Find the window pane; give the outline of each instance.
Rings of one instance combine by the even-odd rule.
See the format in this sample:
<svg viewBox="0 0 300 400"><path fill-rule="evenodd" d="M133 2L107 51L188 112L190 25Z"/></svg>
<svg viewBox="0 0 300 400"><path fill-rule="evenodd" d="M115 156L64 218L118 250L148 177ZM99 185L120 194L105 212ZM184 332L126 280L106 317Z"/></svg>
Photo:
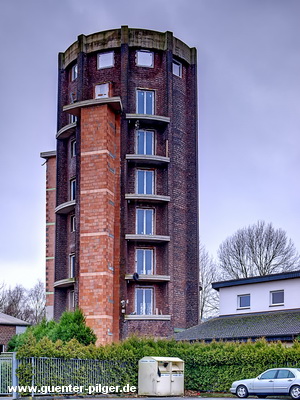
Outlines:
<svg viewBox="0 0 300 400"><path fill-rule="evenodd" d="M109 84L107 83L103 83L105 84L100 84L95 86L95 98L107 98L109 93Z"/></svg>
<svg viewBox="0 0 300 400"><path fill-rule="evenodd" d="M137 65L142 66L152 67L153 65L153 53L148 51L137 51Z"/></svg>
<svg viewBox="0 0 300 400"><path fill-rule="evenodd" d="M137 249L136 252L137 263L136 268L136 272L139 274L144 274L144 250L142 249Z"/></svg>
<svg viewBox="0 0 300 400"><path fill-rule="evenodd" d="M114 64L114 52L106 52L108 53L103 53L98 55L98 68L103 68L112 67Z"/></svg>
<svg viewBox="0 0 300 400"><path fill-rule="evenodd" d="M146 194L153 194L153 175L154 175L153 171L145 171L146 179Z"/></svg>
<svg viewBox="0 0 300 400"><path fill-rule="evenodd" d="M152 115L153 113L153 92L151 91L147 91L146 94L146 112L144 113Z"/></svg>
<svg viewBox="0 0 300 400"><path fill-rule="evenodd" d="M154 153L154 133L150 131L147 131L146 134L146 149L145 154L149 155L153 155Z"/></svg>
<svg viewBox="0 0 300 400"><path fill-rule="evenodd" d="M277 370L272 370L268 371L263 374L262 374L260 379L274 379L277 372Z"/></svg>
<svg viewBox="0 0 300 400"><path fill-rule="evenodd" d="M145 250L145 264L146 274L150 275L151 274L153 273L153 250Z"/></svg>
<svg viewBox="0 0 300 400"><path fill-rule="evenodd" d="M146 226L145 233L148 234L153 234L152 224L153 220L153 210L145 210L146 212Z"/></svg>
<svg viewBox="0 0 300 400"><path fill-rule="evenodd" d="M140 114L144 114L144 104L145 92L143 91L138 91L137 104L137 113Z"/></svg>
<svg viewBox="0 0 300 400"><path fill-rule="evenodd" d="M181 77L181 64L179 62L173 61L173 74L177 76Z"/></svg>
<svg viewBox="0 0 300 400"><path fill-rule="evenodd" d="M279 291L275 292L272 292L272 304L280 304L284 303L284 291Z"/></svg>
<svg viewBox="0 0 300 400"><path fill-rule="evenodd" d="M138 170L137 173L138 180L137 189L137 193L140 194L144 194L145 192L144 186L145 178L145 171L141 170Z"/></svg>
<svg viewBox="0 0 300 400"><path fill-rule="evenodd" d="M136 313L139 315L143 315L144 313L143 295L143 290L141 289L137 289L136 292Z"/></svg>
<svg viewBox="0 0 300 400"><path fill-rule="evenodd" d="M152 313L152 289L145 289L145 314L147 315L151 315Z"/></svg>
<svg viewBox="0 0 300 400"><path fill-rule="evenodd" d="M137 153L140 154L145 154L145 149L144 151L145 143L145 136L146 132L141 130L137 132ZM148 154L147 152L146 154Z"/></svg>
<svg viewBox="0 0 300 400"><path fill-rule="evenodd" d="M137 234L144 234L144 212L145 210L138 209L137 212Z"/></svg>
<svg viewBox="0 0 300 400"><path fill-rule="evenodd" d="M239 307L250 307L250 295L242 295L244 296L239 296Z"/></svg>

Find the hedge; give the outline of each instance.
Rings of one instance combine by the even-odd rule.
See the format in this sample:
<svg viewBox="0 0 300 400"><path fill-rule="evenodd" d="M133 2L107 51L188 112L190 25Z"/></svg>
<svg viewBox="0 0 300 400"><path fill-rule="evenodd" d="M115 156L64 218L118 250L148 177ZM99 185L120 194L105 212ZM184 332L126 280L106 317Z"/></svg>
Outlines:
<svg viewBox="0 0 300 400"><path fill-rule="evenodd" d="M87 346L80 344L74 339L65 343L58 339L54 344L49 338L45 337L38 341L34 337L29 335L24 345L20 347L17 355L19 359L31 357L57 357L67 359L74 358L87 359L114 360L128 363L128 365L133 365L131 384L136 386L138 373L138 360L145 356L155 356L178 357L185 361L185 388L189 390L204 391L228 391L232 382L236 380L254 377L268 368L289 366L300 367L300 343L296 340L291 347L285 347L281 342L269 343L262 339L255 342L238 343L234 342L213 342L209 344L178 342L174 340L157 340L150 338L133 337L121 342L98 347L93 344ZM22 379L22 384L27 384L26 379Z"/></svg>

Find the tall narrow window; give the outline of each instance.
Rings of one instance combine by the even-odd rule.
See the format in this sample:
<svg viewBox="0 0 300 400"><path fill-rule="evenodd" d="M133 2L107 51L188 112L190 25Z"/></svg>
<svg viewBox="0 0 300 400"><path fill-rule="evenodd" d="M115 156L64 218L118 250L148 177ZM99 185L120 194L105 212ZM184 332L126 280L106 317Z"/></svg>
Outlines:
<svg viewBox="0 0 300 400"><path fill-rule="evenodd" d="M140 194L153 194L154 192L154 171L150 170L137 170L137 193Z"/></svg>
<svg viewBox="0 0 300 400"><path fill-rule="evenodd" d="M70 200L75 200L76 198L76 179L72 179L70 182Z"/></svg>
<svg viewBox="0 0 300 400"><path fill-rule="evenodd" d="M173 72L173 74L179 77L182 77L182 64L179 62L175 60L173 60L172 68Z"/></svg>
<svg viewBox="0 0 300 400"><path fill-rule="evenodd" d="M140 50L136 52L136 63L138 66L149 67L153 67L154 63L154 57L153 52L152 52L145 50Z"/></svg>
<svg viewBox="0 0 300 400"><path fill-rule="evenodd" d="M98 54L98 69L114 67L114 52L112 51L110 52L102 53Z"/></svg>
<svg viewBox="0 0 300 400"><path fill-rule="evenodd" d="M140 114L144 114L153 115L154 113L154 91L146 90L137 90L137 113Z"/></svg>
<svg viewBox="0 0 300 400"><path fill-rule="evenodd" d="M137 288L136 291L136 314L139 315L152 315L153 313L153 289L151 288Z"/></svg>
<svg viewBox="0 0 300 400"><path fill-rule="evenodd" d="M69 310L72 311L74 310L75 306L75 299L74 290L70 290L72 291L69 291Z"/></svg>
<svg viewBox="0 0 300 400"><path fill-rule="evenodd" d="M69 263L69 278L74 278L75 276L75 254L71 254L70 256Z"/></svg>
<svg viewBox="0 0 300 400"><path fill-rule="evenodd" d="M137 249L136 250L136 272L139 274L153 275L153 265L154 253L153 249L145 249L139 248Z"/></svg>
<svg viewBox="0 0 300 400"><path fill-rule="evenodd" d="M69 123L71 124L77 122L77 116L70 114L69 117Z"/></svg>
<svg viewBox="0 0 300 400"><path fill-rule="evenodd" d="M150 155L154 155L154 133L153 131L143 130L139 130L136 132L137 140L137 154Z"/></svg>
<svg viewBox="0 0 300 400"><path fill-rule="evenodd" d="M75 224L76 220L75 219L75 215L71 215L70 220L70 226L71 232L75 232Z"/></svg>
<svg viewBox="0 0 300 400"><path fill-rule="evenodd" d="M76 78L77 80L78 72L78 67L76 63L75 66L74 64L71 70L71 79L73 82Z"/></svg>
<svg viewBox="0 0 300 400"><path fill-rule="evenodd" d="M72 140L70 146L71 153L71 157L75 157L76 155L76 140Z"/></svg>
<svg viewBox="0 0 300 400"><path fill-rule="evenodd" d="M139 234L152 235L153 233L153 224L154 210L152 209L137 209L136 212L136 233Z"/></svg>

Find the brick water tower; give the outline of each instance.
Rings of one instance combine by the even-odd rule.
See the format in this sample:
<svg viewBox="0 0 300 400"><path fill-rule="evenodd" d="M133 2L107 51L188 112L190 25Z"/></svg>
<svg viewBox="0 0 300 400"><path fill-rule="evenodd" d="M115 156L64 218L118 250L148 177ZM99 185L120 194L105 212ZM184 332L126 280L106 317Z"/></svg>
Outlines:
<svg viewBox="0 0 300 400"><path fill-rule="evenodd" d="M59 54L57 151L40 154L47 162L46 213L47 217L46 272L48 318L59 318L62 312L78 307L83 310L88 325L94 329L100 344L115 341L134 333L164 337L197 324L199 288L198 280L198 190L196 50L187 46L170 32L159 32L122 26L118 29L80 36L65 52Z"/></svg>

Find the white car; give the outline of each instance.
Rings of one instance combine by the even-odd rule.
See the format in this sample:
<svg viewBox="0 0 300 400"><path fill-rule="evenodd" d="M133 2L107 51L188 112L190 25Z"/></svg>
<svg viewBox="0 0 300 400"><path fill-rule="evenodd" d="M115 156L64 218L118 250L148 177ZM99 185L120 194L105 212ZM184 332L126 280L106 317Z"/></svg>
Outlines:
<svg viewBox="0 0 300 400"><path fill-rule="evenodd" d="M255 395L259 398L264 398L267 396L277 396L288 395L295 399L300 399L300 369L294 368L273 368L275 369L270 369L264 372L257 377L252 379L241 380L233 382L231 387L230 392L236 395L240 398L245 398L249 395Z"/></svg>

